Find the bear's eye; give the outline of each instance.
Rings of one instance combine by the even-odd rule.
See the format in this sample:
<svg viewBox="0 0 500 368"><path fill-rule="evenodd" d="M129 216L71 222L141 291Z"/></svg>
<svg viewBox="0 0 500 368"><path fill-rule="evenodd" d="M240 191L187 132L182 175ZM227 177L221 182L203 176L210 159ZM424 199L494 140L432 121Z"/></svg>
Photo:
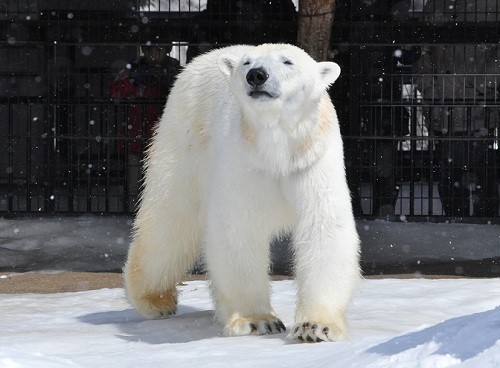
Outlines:
<svg viewBox="0 0 500 368"><path fill-rule="evenodd" d="M283 63L286 65L293 65L292 61L291 61L287 59L288 60L284 60Z"/></svg>
<svg viewBox="0 0 500 368"><path fill-rule="evenodd" d="M244 65L250 65L250 61L246 60L248 61L244 62L243 66Z"/></svg>

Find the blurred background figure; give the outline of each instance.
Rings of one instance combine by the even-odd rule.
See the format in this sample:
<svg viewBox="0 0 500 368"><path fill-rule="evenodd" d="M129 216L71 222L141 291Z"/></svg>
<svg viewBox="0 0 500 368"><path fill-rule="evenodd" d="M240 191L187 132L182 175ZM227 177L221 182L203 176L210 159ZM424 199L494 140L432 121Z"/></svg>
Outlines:
<svg viewBox="0 0 500 368"><path fill-rule="evenodd" d="M385 217L394 215L396 202L398 197L398 179L400 172L396 163L398 159L398 138L409 134L409 113L402 103L402 64L408 64L405 59L411 57L411 53L404 49L395 54L393 46L381 46L379 47L347 48L343 47L339 48L334 60L341 65L344 72L330 92L340 118L343 137L360 137L353 139L344 139L344 147L348 182L352 194L353 208L357 216L363 215L362 201L367 199L360 194L363 177L362 168L368 164L370 188L371 205L368 210L371 215ZM376 25L380 22L389 22L393 20L392 10L393 2L389 0L355 0L348 2L344 2L340 11L350 17L344 20L361 23L362 27L353 28L352 32L353 38L370 38L376 40L378 36ZM357 121L356 126L346 124L350 121ZM352 101L360 101L359 106L353 106ZM358 78L350 79L348 75L356 75ZM362 160L364 155L369 155L368 159Z"/></svg>
<svg viewBox="0 0 500 368"><path fill-rule="evenodd" d="M119 142L119 150L128 156L128 194L134 197L138 194L141 171L141 157L146 145L147 140L152 136L155 125L160 118L169 92L180 69L180 65L178 60L169 56L173 45L153 45L140 47L142 55L120 71L110 86L110 94L112 98L131 100L132 104L127 104L127 119L120 132L128 138Z"/></svg>
<svg viewBox="0 0 500 368"><path fill-rule="evenodd" d="M491 105L498 105L500 78L500 53L497 45L455 44L422 47L420 59L414 64L414 71L419 89L427 106L426 119L436 139L436 158L440 170L439 193L445 214L449 216L478 216L497 217L499 209L498 171L498 140L499 108ZM500 17L500 0L429 0L424 7L422 15L425 20L437 24L447 22L481 22L498 21Z"/></svg>
<svg viewBox="0 0 500 368"><path fill-rule="evenodd" d="M138 138L151 137L152 130L162 111L166 98L180 67L178 60L168 56L173 46L141 46L142 56L128 65L125 69L121 70L110 87L110 95L114 98L137 100L144 100L140 103L130 105L128 110L129 114L128 118L127 136L131 138ZM129 153L139 153L142 149L142 140L132 139L128 141ZM121 147L122 151L124 147L122 143Z"/></svg>

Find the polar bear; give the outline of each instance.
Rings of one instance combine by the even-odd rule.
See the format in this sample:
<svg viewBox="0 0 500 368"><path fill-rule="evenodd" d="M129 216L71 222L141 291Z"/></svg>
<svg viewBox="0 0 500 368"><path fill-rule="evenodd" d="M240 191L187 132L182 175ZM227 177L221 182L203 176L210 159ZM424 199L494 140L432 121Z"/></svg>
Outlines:
<svg viewBox="0 0 500 368"><path fill-rule="evenodd" d="M287 230L292 232L296 280L298 290L295 321L289 335L292 339L307 342L335 341L346 337L345 311L360 279L359 242L351 207L350 194L346 183L342 144L336 113L326 90L340 75L340 67L332 62L317 62L298 47L285 44L265 44L257 46L234 46L215 50L194 59L177 78L146 156L146 171L142 196L134 225L133 239L124 271L127 298L139 312L152 318L175 313L178 298L176 285L193 265L203 245L217 320L222 324L225 335L263 334L285 332L285 327L271 306L268 272L270 260L270 240Z"/></svg>

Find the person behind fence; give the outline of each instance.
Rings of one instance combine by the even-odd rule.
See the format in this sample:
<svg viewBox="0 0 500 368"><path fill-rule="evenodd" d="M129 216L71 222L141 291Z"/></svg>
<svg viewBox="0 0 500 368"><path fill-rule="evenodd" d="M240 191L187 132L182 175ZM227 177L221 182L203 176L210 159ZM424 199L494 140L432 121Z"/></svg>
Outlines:
<svg viewBox="0 0 500 368"><path fill-rule="evenodd" d="M172 46L151 45L141 47L142 56L122 69L110 86L110 95L114 98L130 99L134 101L146 100L157 100L158 104L143 103L131 104L128 109L127 136L131 138L128 142L128 149L130 153L138 153L142 151L144 139L151 136L153 127L160 115L166 98L180 67L178 60L169 56ZM124 150L123 143L119 149Z"/></svg>
<svg viewBox="0 0 500 368"><path fill-rule="evenodd" d="M414 71L419 89L422 93L427 110L429 128L435 132L437 159L441 172L438 188L444 212L447 216L478 216L497 217L499 209L498 172L498 146L500 63L500 50L497 45L479 44L455 44L448 45L430 45L423 48L421 57L415 64ZM500 20L500 0L478 0L471 2L464 0L431 0L424 6L423 15L426 21L439 24L444 22L484 22ZM475 23L468 23L469 27Z"/></svg>
<svg viewBox="0 0 500 368"><path fill-rule="evenodd" d="M358 135L365 139L346 139L345 151L348 179L353 201L353 207L356 215L363 214L361 203L361 190L362 168L366 163L363 157L363 152L367 152L369 156L372 206L370 211L373 216L393 216L398 195L396 159L397 155L397 137L403 136L409 133L408 122L409 117L405 108L399 103L394 104L393 101L401 101L401 78L394 76L400 72L398 65L409 53L403 52L395 57L394 46L366 47L360 48L357 55L352 56L353 48L339 48L339 53L336 57L343 68L362 77L353 81L341 77L337 85L344 87L342 94L355 101L360 101L359 110L353 111L349 101L338 104L338 112L343 122L356 121L357 125L341 126L344 135ZM391 2L387 0L354 0L343 4L344 14L351 14L352 20L364 23L354 31L358 37L377 37L374 21L379 22L392 21ZM339 100L338 87L331 92L334 99Z"/></svg>
<svg viewBox="0 0 500 368"><path fill-rule="evenodd" d="M129 100L134 103L125 105L127 110L127 119L124 123L125 133L128 139L120 142L118 147L121 152L128 152L128 187L130 195L137 195L139 184L141 155L146 146L146 142L152 135L154 126L160 117L167 96L180 69L180 65L178 60L169 56L172 49L172 45L163 46L157 45L142 46L141 50L143 55L120 71L110 86L110 94L113 98Z"/></svg>

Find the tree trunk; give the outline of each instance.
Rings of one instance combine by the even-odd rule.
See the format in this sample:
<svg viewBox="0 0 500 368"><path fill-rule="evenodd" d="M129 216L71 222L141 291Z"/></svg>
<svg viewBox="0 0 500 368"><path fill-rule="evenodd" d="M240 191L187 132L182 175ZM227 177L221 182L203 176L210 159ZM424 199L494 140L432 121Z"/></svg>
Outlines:
<svg viewBox="0 0 500 368"><path fill-rule="evenodd" d="M299 24L297 45L305 50L313 58L317 61L323 61L328 59L329 51L329 46L331 30L333 23L335 4L335 0L299 0Z"/></svg>

